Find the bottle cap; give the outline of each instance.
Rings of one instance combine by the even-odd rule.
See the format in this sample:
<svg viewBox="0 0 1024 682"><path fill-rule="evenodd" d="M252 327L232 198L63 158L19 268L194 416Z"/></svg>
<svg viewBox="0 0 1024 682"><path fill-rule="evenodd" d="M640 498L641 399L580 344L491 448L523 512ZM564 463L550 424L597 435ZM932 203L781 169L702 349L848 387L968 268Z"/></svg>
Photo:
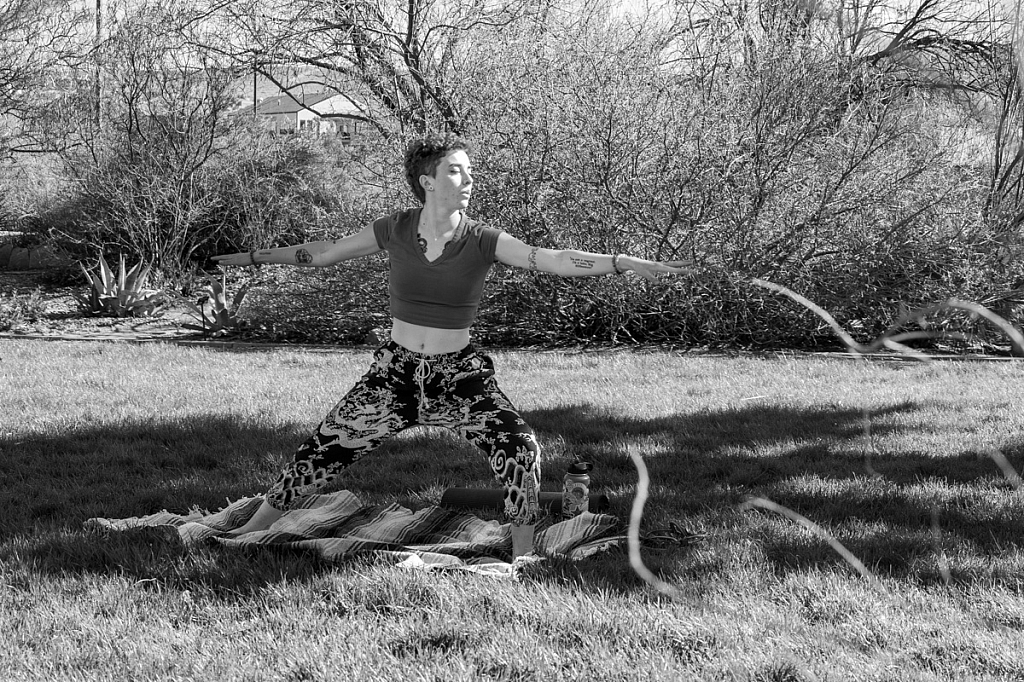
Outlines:
<svg viewBox="0 0 1024 682"><path fill-rule="evenodd" d="M575 462L570 465L567 471L571 474L587 474L593 469L593 465L589 462Z"/></svg>

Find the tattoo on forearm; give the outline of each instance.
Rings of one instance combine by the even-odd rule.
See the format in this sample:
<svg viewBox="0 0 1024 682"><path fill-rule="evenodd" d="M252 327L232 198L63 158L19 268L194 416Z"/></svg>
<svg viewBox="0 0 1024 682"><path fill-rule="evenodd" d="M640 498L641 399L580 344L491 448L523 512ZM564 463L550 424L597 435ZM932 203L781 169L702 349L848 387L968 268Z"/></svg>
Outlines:
<svg viewBox="0 0 1024 682"><path fill-rule="evenodd" d="M583 258L579 257L571 256L569 258L572 263L576 268L583 269L593 269L595 265L595 260Z"/></svg>
<svg viewBox="0 0 1024 682"><path fill-rule="evenodd" d="M529 269L535 272L538 268L536 260L538 249L540 247L533 247L530 252L528 257Z"/></svg>
<svg viewBox="0 0 1024 682"><path fill-rule="evenodd" d="M296 262L299 264L310 264L313 262L313 258L309 251L300 248L296 250L295 255Z"/></svg>

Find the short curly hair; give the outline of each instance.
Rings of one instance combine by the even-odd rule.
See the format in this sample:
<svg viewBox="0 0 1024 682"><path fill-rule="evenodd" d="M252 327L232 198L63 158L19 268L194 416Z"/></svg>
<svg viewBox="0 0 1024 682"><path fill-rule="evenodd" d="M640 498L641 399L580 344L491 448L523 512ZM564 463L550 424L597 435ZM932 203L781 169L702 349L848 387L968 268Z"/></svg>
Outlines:
<svg viewBox="0 0 1024 682"><path fill-rule="evenodd" d="M434 177L439 161L453 151L470 151L469 143L461 137L451 133L433 133L412 141L407 147L405 155L404 166L405 176L411 190L421 203L425 203L426 193L419 181L421 174Z"/></svg>

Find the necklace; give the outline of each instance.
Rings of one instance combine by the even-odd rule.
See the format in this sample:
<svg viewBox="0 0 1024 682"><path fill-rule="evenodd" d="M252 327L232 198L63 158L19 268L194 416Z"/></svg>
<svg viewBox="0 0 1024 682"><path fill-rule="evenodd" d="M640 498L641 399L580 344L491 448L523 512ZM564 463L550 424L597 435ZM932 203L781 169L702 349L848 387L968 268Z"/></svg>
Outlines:
<svg viewBox="0 0 1024 682"><path fill-rule="evenodd" d="M443 254L451 244L462 236L461 234L464 220L460 219L459 223L452 232L452 236L444 244L441 251ZM417 236L417 242L422 253L426 254L428 250L428 241L423 235L423 233L418 231Z"/></svg>
<svg viewBox="0 0 1024 682"><path fill-rule="evenodd" d="M422 253L426 254L428 250L428 244L426 239L420 234L417 235L417 241ZM442 254L452 242L452 240L447 240L442 248Z"/></svg>

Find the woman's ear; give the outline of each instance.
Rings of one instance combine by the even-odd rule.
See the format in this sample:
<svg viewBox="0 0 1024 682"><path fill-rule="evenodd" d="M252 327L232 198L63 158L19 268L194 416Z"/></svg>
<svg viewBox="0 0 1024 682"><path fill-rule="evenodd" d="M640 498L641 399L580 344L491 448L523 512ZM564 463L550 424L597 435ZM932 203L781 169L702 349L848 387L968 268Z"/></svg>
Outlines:
<svg viewBox="0 0 1024 682"><path fill-rule="evenodd" d="M419 175L419 181L422 187L427 191L433 191L433 180L430 176L426 175Z"/></svg>

